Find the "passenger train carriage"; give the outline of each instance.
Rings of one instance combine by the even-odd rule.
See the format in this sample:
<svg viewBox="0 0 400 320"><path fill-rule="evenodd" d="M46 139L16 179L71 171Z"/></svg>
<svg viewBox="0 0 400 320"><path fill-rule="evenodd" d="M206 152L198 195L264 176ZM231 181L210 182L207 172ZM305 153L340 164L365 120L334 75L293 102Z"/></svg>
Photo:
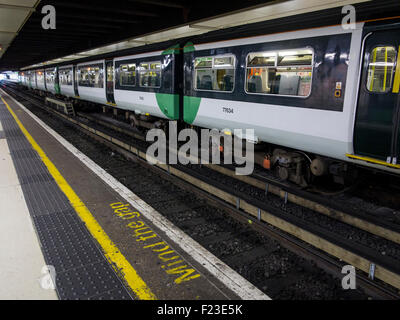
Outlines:
<svg viewBox="0 0 400 320"><path fill-rule="evenodd" d="M134 117L145 114L160 120L178 120L187 125L230 131L237 129L254 129L254 135L240 137L257 144L269 144L264 153L264 167L277 167L281 178L304 184L307 169L315 176L332 175L342 178L351 163L400 174L400 100L399 96L400 78L400 19L394 18L371 22L358 22L355 29L345 29L340 25L299 30L289 27L283 32L271 32L235 39L234 31L224 38L224 32L219 31L218 37L205 35L181 40L181 44L163 51L141 52L122 55L115 53L112 57L54 66L44 70L45 87L43 87L43 69L21 72L21 83L28 87L89 101L130 111Z"/></svg>
<svg viewBox="0 0 400 320"><path fill-rule="evenodd" d="M78 95L75 92L73 74L73 65L67 65L59 68L58 72L59 78L59 82L60 94L63 95L67 97L74 97Z"/></svg>
<svg viewBox="0 0 400 320"><path fill-rule="evenodd" d="M114 94L115 103L120 108L127 110L131 110L138 114L146 113L159 118L175 120L179 119L180 102L178 90L179 84L177 80L180 78L179 73L182 73L182 66L176 62L176 55L180 53L178 48L171 48L168 50L147 54L143 54L114 58L114 67L116 71Z"/></svg>

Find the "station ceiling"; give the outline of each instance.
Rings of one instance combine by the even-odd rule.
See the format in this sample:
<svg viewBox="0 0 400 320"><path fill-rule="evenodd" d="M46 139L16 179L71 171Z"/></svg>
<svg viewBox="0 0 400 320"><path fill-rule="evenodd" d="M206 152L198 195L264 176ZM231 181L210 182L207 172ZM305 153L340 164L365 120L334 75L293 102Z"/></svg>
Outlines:
<svg viewBox="0 0 400 320"><path fill-rule="evenodd" d="M2 57L10 45L21 30L26 21L30 18L31 13L35 11L35 7L39 1L35 0L0 0L0 58Z"/></svg>
<svg viewBox="0 0 400 320"><path fill-rule="evenodd" d="M399 11L398 0L375 1L371 0L204 0L198 1L188 0L42 0L0 0L0 72L6 70L21 70L104 54L137 46L206 33L211 31L285 17L314 12L325 9L336 8L352 3L357 6L357 12L364 18L372 19L383 14L391 14ZM46 16L40 12L45 5L53 5L56 10L56 30L42 29L42 19Z"/></svg>
<svg viewBox="0 0 400 320"><path fill-rule="evenodd" d="M271 2L273 0L204 0L200 1L182 0L109 0L105 1L95 0L0 0L0 52L0 70L16 70L25 66L86 50L129 38L169 28L205 18ZM43 30L42 25L42 20L45 15L40 12L44 5L53 5L56 10L56 30Z"/></svg>

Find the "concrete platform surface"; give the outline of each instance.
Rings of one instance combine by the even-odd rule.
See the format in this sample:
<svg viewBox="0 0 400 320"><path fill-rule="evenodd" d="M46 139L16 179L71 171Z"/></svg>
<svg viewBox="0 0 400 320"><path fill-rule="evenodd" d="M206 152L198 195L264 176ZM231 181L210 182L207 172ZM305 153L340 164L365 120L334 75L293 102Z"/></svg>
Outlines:
<svg viewBox="0 0 400 320"><path fill-rule="evenodd" d="M0 300L31 300L35 299L46 300L51 300L58 299L55 290L48 286L41 286L41 280L44 275L42 271L46 264L35 232L32 223L21 186L12 160L1 122L0 123Z"/></svg>
<svg viewBox="0 0 400 320"><path fill-rule="evenodd" d="M11 124L17 119L26 131L24 135L30 135L30 150L13 150L4 163L17 163L17 174L12 175L0 161L0 172L9 176L4 188L18 190L18 176L23 183L18 192L14 192L13 204L8 204L11 198L1 195L1 225L10 219L10 210L18 211L18 220L8 221L10 234L34 234L29 217L33 219L47 263L55 266L57 294L62 299L184 299L191 300L230 299L269 299L265 295L210 253L196 243L136 196L115 180L38 119L19 103L0 90L0 94L6 103L0 105L0 119L7 119L9 129L4 133L10 144L23 138ZM27 268L33 270L34 262L42 268L43 260L28 262L21 257ZM11 273L10 259L0 253L1 263L8 264ZM38 257L40 252L37 240L34 257ZM0 246L8 242L2 233ZM9 255L18 249L9 247ZM7 153L4 137L2 150ZM105 276L97 275L97 267ZM50 293L42 289L44 298ZM14 149L23 148L15 143ZM23 197L29 204L24 205ZM107 280L112 285L107 287ZM13 284L7 283L3 288ZM43 299L38 293L37 298ZM115 274L120 281L115 280Z"/></svg>

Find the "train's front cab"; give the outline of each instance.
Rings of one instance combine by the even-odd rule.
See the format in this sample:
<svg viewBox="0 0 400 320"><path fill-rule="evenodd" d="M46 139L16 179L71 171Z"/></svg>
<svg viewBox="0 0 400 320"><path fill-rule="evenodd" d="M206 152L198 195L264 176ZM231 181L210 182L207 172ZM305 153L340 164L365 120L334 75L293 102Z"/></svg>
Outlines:
<svg viewBox="0 0 400 320"><path fill-rule="evenodd" d="M365 25L362 48L361 73L354 130L354 155L346 155L353 160L376 165L378 167L399 171L400 167L400 98L399 94L400 88L400 20L369 23Z"/></svg>

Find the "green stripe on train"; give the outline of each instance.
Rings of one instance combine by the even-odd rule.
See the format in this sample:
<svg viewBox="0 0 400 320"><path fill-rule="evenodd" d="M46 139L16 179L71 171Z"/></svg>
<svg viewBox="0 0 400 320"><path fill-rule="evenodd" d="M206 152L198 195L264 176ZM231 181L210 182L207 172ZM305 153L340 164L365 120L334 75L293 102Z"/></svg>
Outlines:
<svg viewBox="0 0 400 320"><path fill-rule="evenodd" d="M163 113L166 116L170 119L174 120L178 120L179 118L179 95L177 94L170 94L156 93L156 98L158 105L160 109Z"/></svg>
<svg viewBox="0 0 400 320"><path fill-rule="evenodd" d="M180 54L180 45L178 44L175 45L170 47L162 52L162 55L176 54Z"/></svg>
<svg viewBox="0 0 400 320"><path fill-rule="evenodd" d="M193 43L192 42L188 42L184 47L183 51L185 52L183 53L188 53L193 52L195 51L195 47Z"/></svg>
<svg viewBox="0 0 400 320"><path fill-rule="evenodd" d="M201 100L201 98L197 97L188 96L184 96L183 103L184 107L183 109L183 113L184 121L187 123L192 124L194 121L197 115L199 108Z"/></svg>

